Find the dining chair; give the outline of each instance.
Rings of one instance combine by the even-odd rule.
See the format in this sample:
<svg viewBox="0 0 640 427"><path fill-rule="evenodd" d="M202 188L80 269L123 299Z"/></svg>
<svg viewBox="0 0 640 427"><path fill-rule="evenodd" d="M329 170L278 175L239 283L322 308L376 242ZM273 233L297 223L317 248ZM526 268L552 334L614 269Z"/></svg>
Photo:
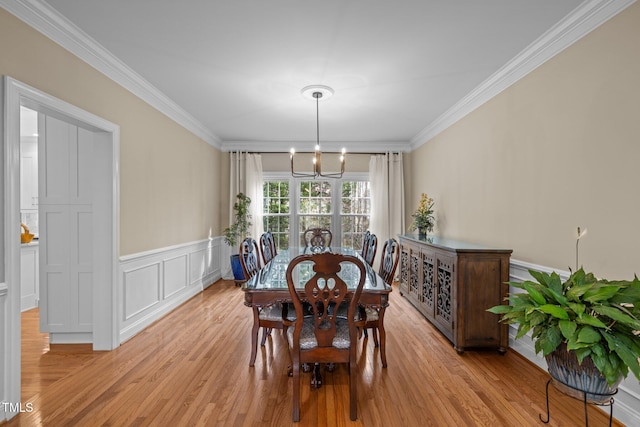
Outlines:
<svg viewBox="0 0 640 427"><path fill-rule="evenodd" d="M369 265L373 267L373 262L374 264L375 257L377 250L377 246L378 240L376 234L370 234L368 240L367 247L364 259Z"/></svg>
<svg viewBox="0 0 640 427"><path fill-rule="evenodd" d="M260 257L260 253L257 242L252 237L247 237L241 242L239 250L241 264L246 279L253 277L261 269Z"/></svg>
<svg viewBox="0 0 640 427"><path fill-rule="evenodd" d="M258 322L254 322L254 326L252 329L252 350L250 360L250 366L254 366L257 350L257 345L259 330L262 326L263 332L260 346L264 346L268 335L271 335L272 329L283 329L283 313L282 304L277 303L267 307L253 306L254 314L258 319ZM261 267L260 262L258 245L254 238L248 237L243 240L240 246L240 259L246 280L250 279L258 273Z"/></svg>
<svg viewBox="0 0 640 427"><path fill-rule="evenodd" d="M368 246L369 237L371 233L370 232L368 229L364 234L363 238L363 242L362 247L360 254L363 259L365 259Z"/></svg>
<svg viewBox="0 0 640 427"><path fill-rule="evenodd" d="M274 258L277 254L277 250L273 234L269 230L261 235L260 240L260 247L263 261L265 265Z"/></svg>
<svg viewBox="0 0 640 427"><path fill-rule="evenodd" d="M326 248L331 246L332 237L332 233L329 229L321 228L311 228L306 230L303 234L304 243L307 247L314 248Z"/></svg>
<svg viewBox="0 0 640 427"><path fill-rule="evenodd" d="M358 334L356 319L358 304L366 276L366 270L363 262L355 256L324 252L326 253L300 255L289 263L286 273L286 279L296 313L296 319L286 333L289 345L293 377L293 405L292 416L295 423L300 419L301 377L301 364L324 363L347 363L349 373L350 419L357 420L357 362L356 358ZM350 299L347 298L349 290L346 282L337 274L342 270L346 270L351 263L359 275L357 284ZM331 310L330 307L339 307L347 303L349 315L345 318L337 315L337 310ZM301 288L294 278L307 273L314 274ZM303 300L307 301L313 315L305 317ZM309 270L293 272L297 268L301 269L303 263L310 263Z"/></svg>
<svg viewBox="0 0 640 427"><path fill-rule="evenodd" d="M384 243L381 262L378 275L389 285L392 285L399 260L400 254L398 243L395 239L391 238ZM378 327L380 319L380 309L368 307L364 309L366 316L366 321L364 327L364 336L368 338L367 329L372 329L372 333L375 347L379 346L378 336L379 332ZM380 337L380 342L383 342L383 337ZM383 360L383 367L387 363Z"/></svg>

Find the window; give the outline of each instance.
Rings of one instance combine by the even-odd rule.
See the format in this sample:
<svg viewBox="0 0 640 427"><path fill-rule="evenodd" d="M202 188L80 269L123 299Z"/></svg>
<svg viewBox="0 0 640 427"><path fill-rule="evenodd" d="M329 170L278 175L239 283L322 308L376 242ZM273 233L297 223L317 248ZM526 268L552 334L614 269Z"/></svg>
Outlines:
<svg viewBox="0 0 640 427"><path fill-rule="evenodd" d="M290 184L288 180L285 181L265 181L263 185L263 194L264 198L263 209L263 222L264 230L272 232L277 248L289 248L289 242L290 206L290 195L289 188Z"/></svg>
<svg viewBox="0 0 640 427"><path fill-rule="evenodd" d="M298 233L298 241L300 245L304 245L302 234L308 229L316 227L330 229L333 233L332 224L332 183L328 181L314 181L298 181L299 196L298 215Z"/></svg>
<svg viewBox="0 0 640 427"><path fill-rule="evenodd" d="M333 235L332 245L352 248L358 250L362 247L362 238L369 225L371 204L370 197L370 185L367 177L354 175L338 180L305 180L288 177L270 176L266 173L263 187L264 201L264 229L273 232L278 248L286 248L303 244L302 234L307 228L318 227L330 229Z"/></svg>

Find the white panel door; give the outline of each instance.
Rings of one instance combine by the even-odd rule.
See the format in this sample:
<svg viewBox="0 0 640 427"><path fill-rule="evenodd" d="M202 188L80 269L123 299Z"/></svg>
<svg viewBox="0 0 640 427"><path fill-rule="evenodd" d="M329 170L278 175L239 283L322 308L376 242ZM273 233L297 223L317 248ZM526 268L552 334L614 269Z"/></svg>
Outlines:
<svg viewBox="0 0 640 427"><path fill-rule="evenodd" d="M93 228L91 164L93 146L92 133L50 116L39 115L39 189L40 247L40 323L42 332L65 333L92 332L93 256Z"/></svg>
<svg viewBox="0 0 640 427"><path fill-rule="evenodd" d="M21 142L20 164L21 202L20 210L37 210L38 184L37 179L38 173L37 150L37 141L31 142Z"/></svg>

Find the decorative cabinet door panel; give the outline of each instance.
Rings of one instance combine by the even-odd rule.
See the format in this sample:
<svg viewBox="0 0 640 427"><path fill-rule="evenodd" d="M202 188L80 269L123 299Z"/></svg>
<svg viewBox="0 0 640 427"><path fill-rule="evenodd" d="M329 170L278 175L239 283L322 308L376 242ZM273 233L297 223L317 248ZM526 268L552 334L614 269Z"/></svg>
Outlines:
<svg viewBox="0 0 640 427"><path fill-rule="evenodd" d="M40 114L39 119L39 140L38 153L40 198L39 202L40 234L40 272L41 300L40 325L43 332L63 333L92 332L93 252L92 164L91 160L93 147L92 133L60 120Z"/></svg>
<svg viewBox="0 0 640 427"><path fill-rule="evenodd" d="M455 290L456 283L455 274L455 257L446 256L438 253L436 257L436 272L435 270L437 284L436 288L435 311L435 320L444 325L449 335L452 333L453 327L454 312Z"/></svg>
<svg viewBox="0 0 640 427"><path fill-rule="evenodd" d="M435 254L432 252L423 251L422 256L422 289L421 302L424 308L431 317L434 317L437 297L436 282Z"/></svg>
<svg viewBox="0 0 640 427"><path fill-rule="evenodd" d="M420 271L421 255L419 249L411 248L410 252L409 261L409 293L413 295L413 297L419 300L420 293Z"/></svg>
<svg viewBox="0 0 640 427"><path fill-rule="evenodd" d="M400 260L400 280L399 284L401 292L408 293L409 289L409 254L410 250L406 245L401 247Z"/></svg>

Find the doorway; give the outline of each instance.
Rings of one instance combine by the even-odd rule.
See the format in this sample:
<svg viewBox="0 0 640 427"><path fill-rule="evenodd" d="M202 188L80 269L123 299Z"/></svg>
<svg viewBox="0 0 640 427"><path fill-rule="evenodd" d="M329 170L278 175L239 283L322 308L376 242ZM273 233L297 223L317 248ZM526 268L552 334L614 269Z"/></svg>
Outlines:
<svg viewBox="0 0 640 427"><path fill-rule="evenodd" d="M2 388L8 392L3 401L20 402L20 337L21 333L20 250L20 107L23 106L49 116L72 124L92 133L94 142L93 166L93 220L92 253L94 278L91 299L93 324L91 338L94 350L111 350L119 345L119 334L117 316L116 292L118 279L118 237L119 233L118 216L119 184L119 127L114 124L7 76L4 77L4 112L5 136L4 167L5 209L3 213L4 235L4 245L1 249L4 261L3 270L6 287L5 324L0 332L3 341L0 345L4 350L0 354L0 365L8 368L1 376ZM9 419L16 414L6 413L2 415Z"/></svg>

